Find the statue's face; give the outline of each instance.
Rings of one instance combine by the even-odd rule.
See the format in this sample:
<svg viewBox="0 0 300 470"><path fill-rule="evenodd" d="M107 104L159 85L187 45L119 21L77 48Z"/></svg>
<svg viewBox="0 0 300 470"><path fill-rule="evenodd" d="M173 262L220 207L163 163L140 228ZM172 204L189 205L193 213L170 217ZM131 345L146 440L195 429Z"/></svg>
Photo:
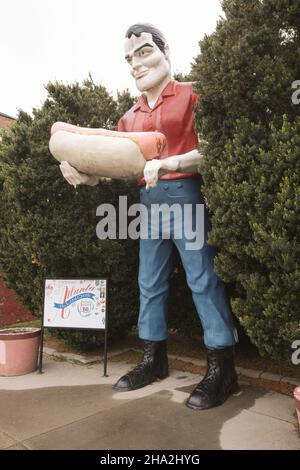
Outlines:
<svg viewBox="0 0 300 470"><path fill-rule="evenodd" d="M125 58L131 67L131 74L135 79L137 88L141 92L147 91L157 86L170 75L170 65L167 48L165 54L161 51L152 39L152 34L143 32L139 38L133 34L130 38L125 38Z"/></svg>

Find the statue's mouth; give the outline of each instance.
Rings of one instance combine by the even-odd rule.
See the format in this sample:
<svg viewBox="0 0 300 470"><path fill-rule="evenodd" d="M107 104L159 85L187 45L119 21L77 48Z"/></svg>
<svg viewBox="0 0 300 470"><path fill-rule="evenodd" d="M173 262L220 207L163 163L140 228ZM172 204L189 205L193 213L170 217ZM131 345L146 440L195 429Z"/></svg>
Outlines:
<svg viewBox="0 0 300 470"><path fill-rule="evenodd" d="M136 81L137 80L144 77L148 72L148 70L141 72L135 76Z"/></svg>

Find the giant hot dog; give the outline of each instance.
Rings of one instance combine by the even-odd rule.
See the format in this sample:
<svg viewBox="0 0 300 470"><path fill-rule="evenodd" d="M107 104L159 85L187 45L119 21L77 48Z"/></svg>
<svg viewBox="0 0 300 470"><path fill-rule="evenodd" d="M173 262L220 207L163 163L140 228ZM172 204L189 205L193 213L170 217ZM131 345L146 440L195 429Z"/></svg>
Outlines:
<svg viewBox="0 0 300 470"><path fill-rule="evenodd" d="M166 155L167 149L167 145L165 136L158 132L120 132L101 129L84 128L61 122L57 122L52 126L49 147L51 154L60 162L65 160L82 173L104 177L129 179L142 177L144 168L146 161L155 158L159 158Z"/></svg>

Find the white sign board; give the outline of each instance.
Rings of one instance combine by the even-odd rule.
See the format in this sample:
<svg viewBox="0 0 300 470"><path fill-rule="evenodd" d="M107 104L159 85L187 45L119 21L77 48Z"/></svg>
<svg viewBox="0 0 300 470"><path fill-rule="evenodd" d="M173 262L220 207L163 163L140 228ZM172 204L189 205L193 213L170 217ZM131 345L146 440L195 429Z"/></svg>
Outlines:
<svg viewBox="0 0 300 470"><path fill-rule="evenodd" d="M48 327L89 329L105 329L107 301L107 281L98 279L45 279L43 327Z"/></svg>

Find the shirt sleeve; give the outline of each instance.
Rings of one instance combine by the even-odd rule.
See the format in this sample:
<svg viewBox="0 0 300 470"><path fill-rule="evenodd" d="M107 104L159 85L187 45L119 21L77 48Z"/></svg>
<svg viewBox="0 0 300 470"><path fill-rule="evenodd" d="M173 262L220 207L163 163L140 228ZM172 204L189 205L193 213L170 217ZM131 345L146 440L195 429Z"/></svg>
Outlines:
<svg viewBox="0 0 300 470"><path fill-rule="evenodd" d="M119 121L118 120L117 131L122 132L126 132L126 128L125 121L124 117L121 117Z"/></svg>
<svg viewBox="0 0 300 470"><path fill-rule="evenodd" d="M192 93L191 97L192 101L192 102L194 106L198 103L199 97L199 95L193 92Z"/></svg>
<svg viewBox="0 0 300 470"><path fill-rule="evenodd" d="M197 109L200 114L201 115L203 111L202 107L199 106L200 95L193 92L192 91L191 98L192 105L194 112L196 108L197 105Z"/></svg>

